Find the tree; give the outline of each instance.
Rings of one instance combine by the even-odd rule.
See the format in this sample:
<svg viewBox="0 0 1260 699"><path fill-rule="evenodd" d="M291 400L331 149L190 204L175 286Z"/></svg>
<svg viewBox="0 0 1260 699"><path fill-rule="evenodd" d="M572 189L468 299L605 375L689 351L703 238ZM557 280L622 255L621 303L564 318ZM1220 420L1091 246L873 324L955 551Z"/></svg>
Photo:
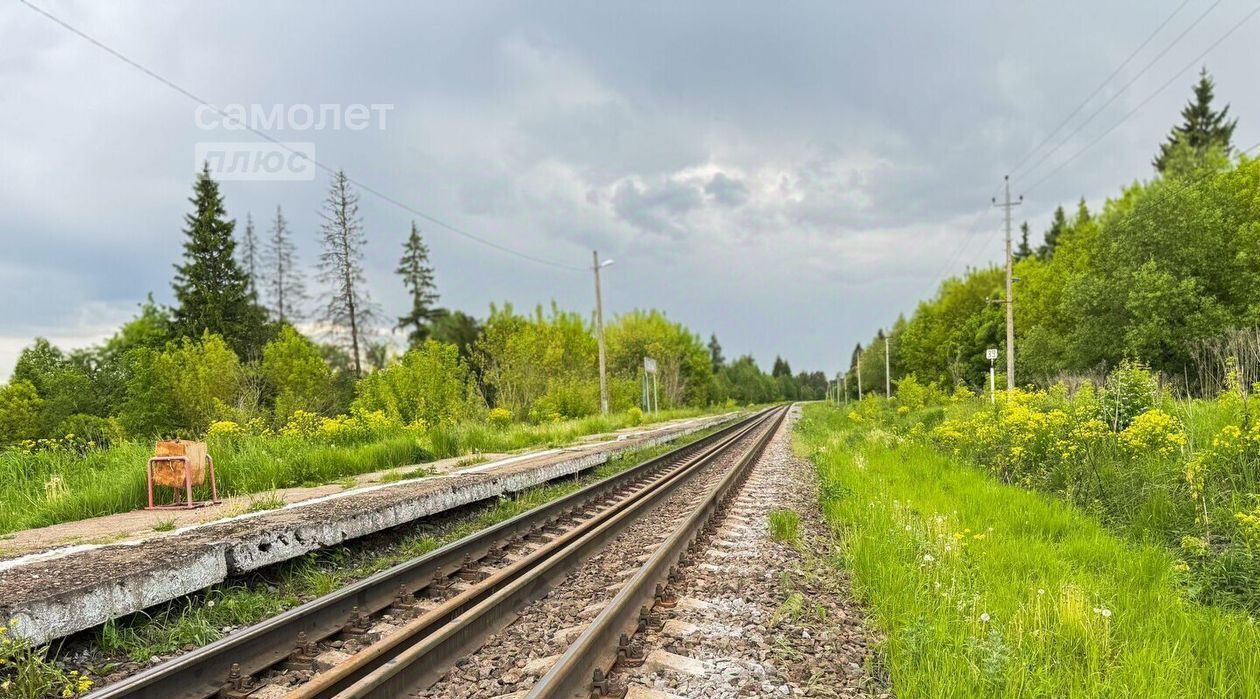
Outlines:
<svg viewBox="0 0 1260 699"><path fill-rule="evenodd" d="M1160 149L1152 164L1160 173L1164 173L1179 145L1185 145L1196 155L1203 156L1212 150L1217 149L1227 155L1232 151L1232 136L1238 120L1228 119L1229 105L1217 113L1211 105L1214 95L1214 83L1204 67L1201 71L1199 80L1193 89L1194 97L1181 111L1183 123L1173 128L1166 142L1160 145Z"/></svg>
<svg viewBox="0 0 1260 699"><path fill-rule="evenodd" d="M708 348L713 371L716 374L722 367L725 363L721 346L715 333L711 333L711 336L707 346Z"/></svg>
<svg viewBox="0 0 1260 699"><path fill-rule="evenodd" d="M191 201L195 210L185 217L184 263L176 265L177 273L172 285L177 305L174 312L174 325L178 335L197 339L207 332L219 335L240 355L248 357L256 356L265 340L266 331L264 314L251 293L248 277L235 258L234 222L226 219L226 213L217 183L209 176L208 163L197 176Z"/></svg>
<svg viewBox="0 0 1260 699"><path fill-rule="evenodd" d="M362 375L363 352L366 348L365 336L369 334L376 314L368 293L362 265L363 253L366 238L358 211L358 195L352 189L344 171L340 170L334 175L322 214L323 222L321 227L323 247L320 258L320 279L328 287L322 319L331 329L331 333L348 345L356 377Z"/></svg>
<svg viewBox="0 0 1260 699"><path fill-rule="evenodd" d="M778 356L776 356L771 373L771 376L777 378L785 376L792 377L792 372L789 363Z"/></svg>
<svg viewBox="0 0 1260 699"><path fill-rule="evenodd" d="M1013 257L1016 261L1024 259L1033 255L1033 251L1030 246L1029 241L1030 230L1028 222L1024 221L1020 226L1021 236L1020 243L1013 253Z"/></svg>
<svg viewBox="0 0 1260 699"><path fill-rule="evenodd" d="M264 255L265 269L264 279L273 317L281 323L302 319L301 305L306 299L305 285L303 275L298 271L296 263L296 246L290 234L280 206L277 206Z"/></svg>
<svg viewBox="0 0 1260 699"><path fill-rule="evenodd" d="M1058 206L1053 214L1052 221L1050 228L1046 231L1043 245L1039 248L1037 253L1040 258L1045 259L1052 257L1060 241L1061 236L1069 227L1065 212L1062 206Z"/></svg>
<svg viewBox="0 0 1260 699"><path fill-rule="evenodd" d="M251 214L247 212L246 223L244 233L240 242L239 253L239 262L246 274L248 281L250 293L254 295L256 301L258 297L258 281L259 277L262 251L255 229Z"/></svg>
<svg viewBox="0 0 1260 699"><path fill-rule="evenodd" d="M408 314L399 318L396 329L410 328L408 335L409 344L414 347L424 342L431 334L433 321L439 312L434 306L439 298L434 280L433 270L429 263L429 249L424 242L414 221L412 221L410 234L404 246L404 251L396 271L402 278L403 283L410 293L412 304Z"/></svg>

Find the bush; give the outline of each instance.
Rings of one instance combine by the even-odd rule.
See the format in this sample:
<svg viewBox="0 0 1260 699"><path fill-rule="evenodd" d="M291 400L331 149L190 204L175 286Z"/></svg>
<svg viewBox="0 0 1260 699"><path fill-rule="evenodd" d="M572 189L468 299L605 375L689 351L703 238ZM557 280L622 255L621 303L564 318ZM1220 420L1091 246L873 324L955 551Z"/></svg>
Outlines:
<svg viewBox="0 0 1260 699"><path fill-rule="evenodd" d="M501 407L497 407L489 411L488 415L488 419L490 423L498 427L507 427L512 421L512 413L506 409Z"/></svg>
<svg viewBox="0 0 1260 699"><path fill-rule="evenodd" d="M1154 407L1157 385L1155 376L1143 363L1125 360L1107 378L1101 402L1104 420L1116 431L1124 430L1139 415Z"/></svg>
<svg viewBox="0 0 1260 699"><path fill-rule="evenodd" d="M124 439L125 433L121 423L115 418L105 418L93 415L77 414L69 417L62 421L58 430L64 437L87 446L102 447L107 447Z"/></svg>
<svg viewBox="0 0 1260 699"><path fill-rule="evenodd" d="M16 380L0 388L0 445L15 443L25 440L33 440L40 437L40 416L43 402L38 395L33 384L24 380Z"/></svg>
<svg viewBox="0 0 1260 699"><path fill-rule="evenodd" d="M401 424L411 424L419 420L430 426L454 422L474 417L478 410L477 397L469 381L468 369L460 358L456 346L429 341L420 347L410 350L397 362L360 380L352 406L352 413L363 414L376 411Z"/></svg>
<svg viewBox="0 0 1260 699"><path fill-rule="evenodd" d="M160 351L144 348L136 349L129 355L132 375L127 387L125 402L120 412L120 418L128 434L139 436L173 436L198 438L204 434L214 420L226 416L237 397L243 378L239 359L219 336L207 333L198 343L186 338L179 344L172 343Z"/></svg>
<svg viewBox="0 0 1260 699"><path fill-rule="evenodd" d="M333 400L333 372L321 355L318 346L286 324L277 338L265 346L261 366L261 375L275 395L274 413L280 420L299 410L320 414L329 408Z"/></svg>

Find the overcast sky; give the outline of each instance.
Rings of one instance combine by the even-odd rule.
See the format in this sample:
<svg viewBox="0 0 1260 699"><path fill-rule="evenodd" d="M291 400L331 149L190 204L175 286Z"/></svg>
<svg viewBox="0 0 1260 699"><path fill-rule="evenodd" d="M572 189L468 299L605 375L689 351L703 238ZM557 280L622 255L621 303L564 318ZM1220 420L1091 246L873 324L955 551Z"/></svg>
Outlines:
<svg viewBox="0 0 1260 699"><path fill-rule="evenodd" d="M1182 3L1011 2L749 3L713 2L179 3L31 1L178 86L218 105L391 104L384 129L272 130L278 140L315 143L317 159L419 211L523 253L574 267L589 266L592 248L617 262L605 275L606 313L655 306L704 336L715 331L729 357L751 352L766 369L777 353L798 369L842 370L852 348L931 292L944 275L999 259L1000 213L988 204L1002 178ZM195 102L16 2L0 6L0 375L7 376L19 349L39 334L70 347L98 342L131 316L147 294L168 303L198 142L260 141L248 132L198 128ZM1190 93L1195 71L1186 72L1109 135L1039 185L1028 188L1120 120L1251 11L1255 3L1223 0L1102 112L1013 188L1027 195L1016 221L1028 218L1038 238L1054 206L1084 197L1097 205L1127 181L1151 176L1150 160ZM488 248L419 219L430 246L443 304L484 317L490 303L550 304L588 313L594 300L590 273L549 267ZM326 175L310 181L225 181L222 186L230 216L263 222L280 204L298 238L300 262L313 266ZM1239 121L1234 143L1245 148L1260 138L1258 17L1220 44L1204 60ZM388 317L403 313L407 299L393 271L413 213L364 193L369 285ZM1077 118L1090 114L1212 6L1210 0L1190 0Z"/></svg>

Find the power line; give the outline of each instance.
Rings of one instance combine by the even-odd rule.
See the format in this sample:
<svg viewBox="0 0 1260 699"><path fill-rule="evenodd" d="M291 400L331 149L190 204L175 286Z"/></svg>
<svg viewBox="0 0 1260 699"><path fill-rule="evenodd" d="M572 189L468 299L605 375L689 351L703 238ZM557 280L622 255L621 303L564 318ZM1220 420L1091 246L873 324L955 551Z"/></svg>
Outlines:
<svg viewBox="0 0 1260 699"><path fill-rule="evenodd" d="M1012 172L1012 177L1026 176L1033 171L1048 158L1068 143L1078 133L1148 71L1152 67L1166 55L1172 48L1220 4L1222 0L1217 0L1202 13L1167 45L1150 61L1144 66L1126 83L1122 86L1070 132L1059 144L1045 153L1020 173Z"/></svg>
<svg viewBox="0 0 1260 699"><path fill-rule="evenodd" d="M1175 8L1137 48L1115 68L1111 74L1105 79L1041 141L1032 149L1025 154L1009 171L1014 173L1033 155L1045 145L1065 126L1096 96L1102 91L1107 84L1119 74L1121 70L1131 62L1164 28L1185 6L1189 4L1190 0L1185 0Z"/></svg>
<svg viewBox="0 0 1260 699"><path fill-rule="evenodd" d="M330 174L335 174L338 170L305 154L301 153L266 133L228 115L217 106L114 49L27 0L18 0L25 6L133 68L193 101L236 123L257 136L303 159L309 160L313 165ZM373 187L347 176L347 180L362 190L390 204L446 230L491 248L540 264L570 271L585 272L585 268L569 265L538 257L501 244L462 229L415 208Z"/></svg>
<svg viewBox="0 0 1260 699"><path fill-rule="evenodd" d="M1243 17L1205 50L1188 63L1126 114L1092 141L1030 185L1024 188L1025 193L1030 191L1046 181L1095 145L1134 115L1159 94L1169 87L1185 73L1196 65L1213 50L1235 32L1260 11L1260 6L1257 7Z"/></svg>

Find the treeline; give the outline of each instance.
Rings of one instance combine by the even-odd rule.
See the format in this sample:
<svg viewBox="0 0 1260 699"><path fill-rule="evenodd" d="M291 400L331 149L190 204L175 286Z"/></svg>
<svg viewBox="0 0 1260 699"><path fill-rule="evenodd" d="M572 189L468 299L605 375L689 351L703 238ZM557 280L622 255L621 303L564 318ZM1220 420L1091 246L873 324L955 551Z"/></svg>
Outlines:
<svg viewBox="0 0 1260 699"><path fill-rule="evenodd" d="M334 175L322 215L318 312L306 315L311 301L287 221L278 207L269 230L259 235L250 217L238 236L216 183L204 168L194 184L193 211L186 216L183 258L172 282L175 304L168 308L148 300L137 315L102 345L67 352L39 338L21 353L8 383L0 387L0 445L57 440L102 446L125 438L200 437L218 420L276 430L301 416L368 415L402 425L426 425L469 420L546 422L595 414L599 409L596 339L588 316L555 307L523 313L509 305L493 306L485 319L441 307L428 249L413 222L396 271L410 295L411 309L390 325L407 338L401 354L380 333L381 310L369 297L362 261L366 240L355 193L343 172ZM768 375L747 355L728 362L715 335L706 343L687 328L654 310L632 312L614 318L606 328L612 410L627 410L639 405L643 356L653 356L658 362L659 403L664 408L822 398L827 386L823 372L793 374L786 361L778 359ZM318 339L304 335L299 326L318 331Z"/></svg>
<svg viewBox="0 0 1260 699"><path fill-rule="evenodd" d="M1231 140L1235 122L1212 106L1213 83L1204 71L1178 125L1153 159L1157 175L1147 182L1135 182L1094 212L1082 200L1069 210L1058 207L1039 247L1031 246L1027 222L1015 256L1016 376L1020 385L1048 385L1067 375L1101 375L1127 358L1149 365L1182 390L1193 393L1216 392L1240 359L1251 359L1243 374L1260 380L1260 352L1238 352L1239 348L1260 350L1260 211L1260 162L1234 152ZM892 381L912 375L925 382L982 387L987 377L986 348L999 348L1005 357L1005 311L1003 270L996 266L975 269L943 283L935 296L854 351L847 383L851 395L856 393L859 362L863 391L884 390L884 335L888 335Z"/></svg>

